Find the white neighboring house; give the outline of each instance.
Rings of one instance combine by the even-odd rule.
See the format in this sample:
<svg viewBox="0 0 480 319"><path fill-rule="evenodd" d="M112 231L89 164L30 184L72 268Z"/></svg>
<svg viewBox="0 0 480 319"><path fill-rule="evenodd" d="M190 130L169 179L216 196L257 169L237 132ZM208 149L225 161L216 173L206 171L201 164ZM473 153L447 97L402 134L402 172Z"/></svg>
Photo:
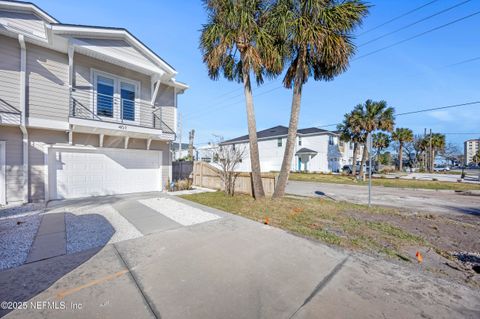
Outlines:
<svg viewBox="0 0 480 319"><path fill-rule="evenodd" d="M177 160L184 158L188 156L188 152L189 144L187 143L181 143L176 142L172 143L172 149L173 159L174 161ZM194 148L194 155L195 153L195 146Z"/></svg>
<svg viewBox="0 0 480 319"><path fill-rule="evenodd" d="M189 87L175 80L177 71L127 30L118 28L63 24L32 3L0 0L0 204L149 191L160 191L171 176L171 162L170 143L175 140L177 121L177 95L182 93Z"/></svg>
<svg viewBox="0 0 480 319"><path fill-rule="evenodd" d="M353 163L353 143L345 142L340 141L338 133L313 127L298 130L295 145L294 154L291 165L291 171L320 172L339 172L344 165L348 165ZM282 126L278 126L257 132L261 168L262 172L280 171L285 150L288 127ZM251 171L249 146L248 135L225 141L221 145L230 145L235 148L240 147L245 149L245 158L239 166L239 170L244 172Z"/></svg>
<svg viewBox="0 0 480 319"><path fill-rule="evenodd" d="M209 143L208 144L201 146L197 147L196 150L196 155L195 157L197 161L201 161L209 163L215 162L215 156L216 148L219 147L215 144Z"/></svg>

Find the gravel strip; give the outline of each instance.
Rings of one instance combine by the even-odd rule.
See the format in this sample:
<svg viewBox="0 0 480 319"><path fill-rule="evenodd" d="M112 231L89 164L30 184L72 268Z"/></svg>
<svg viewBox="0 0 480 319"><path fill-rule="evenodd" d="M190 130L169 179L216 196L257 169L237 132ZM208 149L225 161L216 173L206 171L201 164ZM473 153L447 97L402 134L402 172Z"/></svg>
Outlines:
<svg viewBox="0 0 480 319"><path fill-rule="evenodd" d="M104 205L84 210L80 208L71 212L67 212L65 216L67 241L67 253L69 254L78 252L97 247L101 247L107 244L140 237L143 236L137 229L122 216L110 205Z"/></svg>
<svg viewBox="0 0 480 319"><path fill-rule="evenodd" d="M220 217L216 215L188 205L179 202L168 198L152 198L150 199L139 200L140 203L158 212L180 224L184 226L188 226L219 219Z"/></svg>
<svg viewBox="0 0 480 319"><path fill-rule="evenodd" d="M25 262L41 221L40 211L30 212L27 214L29 215L4 217L0 219L0 270L1 270L22 265Z"/></svg>

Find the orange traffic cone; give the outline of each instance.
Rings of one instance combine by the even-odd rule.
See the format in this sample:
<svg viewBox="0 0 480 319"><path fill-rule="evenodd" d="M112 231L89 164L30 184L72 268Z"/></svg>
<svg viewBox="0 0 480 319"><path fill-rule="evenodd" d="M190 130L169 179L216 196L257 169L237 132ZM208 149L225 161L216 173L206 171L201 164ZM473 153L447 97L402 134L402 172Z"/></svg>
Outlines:
<svg viewBox="0 0 480 319"><path fill-rule="evenodd" d="M265 225L269 225L269 217L266 217L264 223Z"/></svg>
<svg viewBox="0 0 480 319"><path fill-rule="evenodd" d="M418 263L422 263L423 259L423 257L419 251L416 252L416 258L417 256Z"/></svg>

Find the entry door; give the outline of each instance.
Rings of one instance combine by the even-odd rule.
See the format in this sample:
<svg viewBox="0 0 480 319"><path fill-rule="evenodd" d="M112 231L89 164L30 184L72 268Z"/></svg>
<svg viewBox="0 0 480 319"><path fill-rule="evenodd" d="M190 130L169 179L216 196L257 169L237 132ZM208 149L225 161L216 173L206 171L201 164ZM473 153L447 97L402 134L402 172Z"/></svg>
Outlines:
<svg viewBox="0 0 480 319"><path fill-rule="evenodd" d="M77 198L82 197L132 193L139 192L161 191L162 187L161 176L161 151L113 149L81 149L55 148L50 150L49 157L49 199Z"/></svg>

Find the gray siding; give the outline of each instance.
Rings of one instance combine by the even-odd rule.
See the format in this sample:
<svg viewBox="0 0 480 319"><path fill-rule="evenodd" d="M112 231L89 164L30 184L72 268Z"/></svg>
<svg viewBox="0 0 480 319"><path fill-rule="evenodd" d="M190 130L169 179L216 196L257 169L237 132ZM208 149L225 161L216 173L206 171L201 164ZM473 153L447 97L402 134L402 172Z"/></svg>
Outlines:
<svg viewBox="0 0 480 319"><path fill-rule="evenodd" d="M0 126L0 140L6 141L6 191L7 203L9 203L23 200L23 158L22 135L20 129L16 127L10 127Z"/></svg>
<svg viewBox="0 0 480 319"><path fill-rule="evenodd" d="M129 44L123 40L109 39L98 39L78 38L78 40L82 41L94 47L105 48L109 50L113 55L120 56L129 61L136 62L149 65L155 68L155 65L152 61L137 50Z"/></svg>
<svg viewBox="0 0 480 319"><path fill-rule="evenodd" d="M0 107L0 111L18 111L20 107L19 103L20 87L20 77L19 73L20 67L20 48L18 40L0 35Z"/></svg>
<svg viewBox="0 0 480 319"><path fill-rule="evenodd" d="M175 122L176 107L175 106L175 91L173 87L168 86L164 84L161 84L155 103L156 105L161 107L161 117L163 122L167 125L170 130L176 131Z"/></svg>
<svg viewBox="0 0 480 319"><path fill-rule="evenodd" d="M29 170L30 184L30 195L32 201L42 201L45 197L45 145L49 144L64 143L68 143L68 136L65 132L42 129L29 129L29 162L30 166Z"/></svg>
<svg viewBox="0 0 480 319"><path fill-rule="evenodd" d="M28 116L33 117L63 121L68 121L69 107L68 72L68 62L67 55L58 52L33 45L27 45L27 100Z"/></svg>
<svg viewBox="0 0 480 319"><path fill-rule="evenodd" d="M42 19L31 13L27 13L7 11L0 10L0 23L5 24L9 27L28 35L33 35L37 37L46 38L45 29L44 23Z"/></svg>

